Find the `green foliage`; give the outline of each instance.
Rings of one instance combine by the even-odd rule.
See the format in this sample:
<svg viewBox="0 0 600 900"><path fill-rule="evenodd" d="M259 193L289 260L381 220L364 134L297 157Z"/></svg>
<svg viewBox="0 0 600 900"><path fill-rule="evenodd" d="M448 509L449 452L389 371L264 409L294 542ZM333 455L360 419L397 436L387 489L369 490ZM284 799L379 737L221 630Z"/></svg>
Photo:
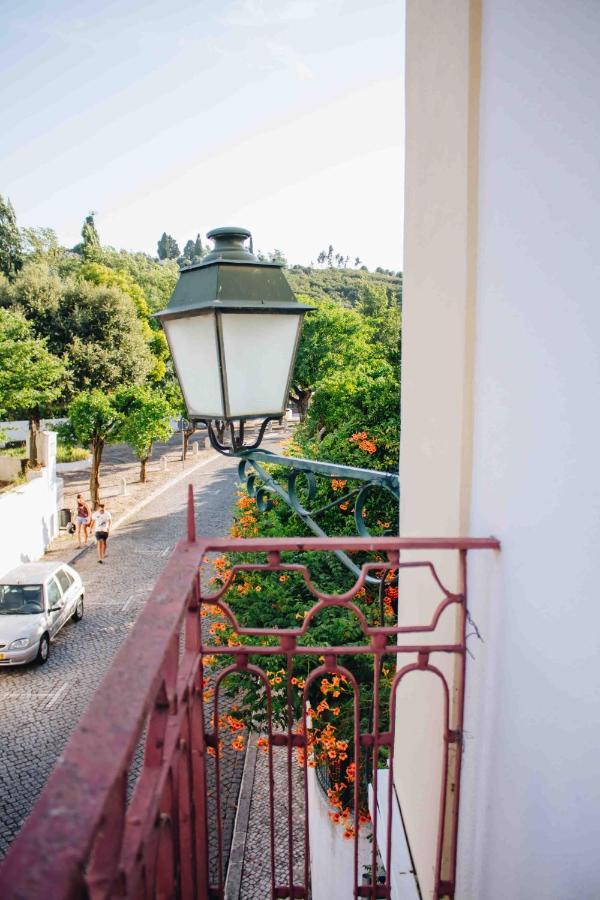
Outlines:
<svg viewBox="0 0 600 900"><path fill-rule="evenodd" d="M145 465L150 455L153 443L158 440L167 441L172 433L170 419L173 410L168 400L161 394L143 387L121 389L115 396L115 405L122 415L122 423L120 429L120 438L129 444L141 463L140 481L145 481Z"/></svg>
<svg viewBox="0 0 600 900"><path fill-rule="evenodd" d="M91 261L98 260L101 256L101 246L99 236L95 224L94 217L95 213L91 212L85 219L83 224L81 233L82 237L81 252L86 261Z"/></svg>
<svg viewBox="0 0 600 900"><path fill-rule="evenodd" d="M67 382L67 375L64 363L49 351L45 340L35 337L31 326L21 314L0 308L0 412L28 411L51 403L60 396Z"/></svg>
<svg viewBox="0 0 600 900"><path fill-rule="evenodd" d="M24 254L28 259L44 260L54 263L58 263L64 255L64 251L59 245L57 236L53 229L49 228L22 228L21 231Z"/></svg>
<svg viewBox="0 0 600 900"><path fill-rule="evenodd" d="M165 308L178 280L179 268L174 260L166 260L159 262L146 254L115 250L104 248L102 262L111 269L125 272L130 275L134 282L142 288L151 314Z"/></svg>
<svg viewBox="0 0 600 900"><path fill-rule="evenodd" d="M105 443L116 439L122 420L122 416L115 404L115 396L96 389L86 393L79 393L68 407L68 422L65 429L59 430L59 435L63 438L69 437L73 441L84 447L91 447L97 442L101 441Z"/></svg>
<svg viewBox="0 0 600 900"><path fill-rule="evenodd" d="M92 464L90 478L90 495L93 507L97 508L100 498L100 468L105 444L117 442L120 438L119 432L123 419L122 414L117 408L114 395L95 389L87 393L80 393L71 403L68 410L68 422L59 429L59 436L64 442L90 448L92 452Z"/></svg>
<svg viewBox="0 0 600 900"><path fill-rule="evenodd" d="M361 363L370 352L370 346L372 342L372 329L368 321L357 311L343 307L337 302L327 299L323 301L316 301L317 308L305 316L301 339L295 366L292 383L314 388L317 382L328 373L343 367L351 368ZM300 302L311 303L310 297L299 296Z"/></svg>
<svg viewBox="0 0 600 900"><path fill-rule="evenodd" d="M157 254L160 260L171 259L177 259L180 255L179 247L175 239L164 231L163 234L159 240L157 246Z"/></svg>
<svg viewBox="0 0 600 900"><path fill-rule="evenodd" d="M82 448L58 443L56 454L56 459L57 463L63 463L87 460L89 456L89 450Z"/></svg>
<svg viewBox="0 0 600 900"><path fill-rule="evenodd" d="M4 199L0 194L0 272L10 279L14 278L22 266L23 262L23 252L21 236L17 225L15 211L9 199Z"/></svg>
<svg viewBox="0 0 600 900"><path fill-rule="evenodd" d="M307 296L312 301L322 299L335 300L346 306L355 306L368 287L379 286L385 289L391 299L400 307L402 291L402 278L400 274L392 276L380 273L370 273L365 270L358 270L333 268L317 269L299 266L293 266L286 270L286 277L295 293Z"/></svg>
<svg viewBox="0 0 600 900"><path fill-rule="evenodd" d="M96 262L86 262L81 269L82 277L97 285L106 285L115 287L131 298L136 308L138 316L142 319L147 319L149 315L149 310L143 290L128 272L111 269L106 265Z"/></svg>
<svg viewBox="0 0 600 900"><path fill-rule="evenodd" d="M138 318L135 306L130 297L117 287L92 283L82 278L69 277L61 279L47 262L33 261L26 264L11 284L4 287L0 284L0 305L19 312L29 320L37 336L46 339L51 353L64 358L72 377L73 389L83 390L98 388L108 391L115 389L124 383L139 384L144 382L153 368L154 361L148 345L145 324Z"/></svg>
<svg viewBox="0 0 600 900"><path fill-rule="evenodd" d="M400 361L401 310L396 300L382 284L367 284L358 297L356 307L370 324L373 330L373 341L377 343L390 363L398 370Z"/></svg>

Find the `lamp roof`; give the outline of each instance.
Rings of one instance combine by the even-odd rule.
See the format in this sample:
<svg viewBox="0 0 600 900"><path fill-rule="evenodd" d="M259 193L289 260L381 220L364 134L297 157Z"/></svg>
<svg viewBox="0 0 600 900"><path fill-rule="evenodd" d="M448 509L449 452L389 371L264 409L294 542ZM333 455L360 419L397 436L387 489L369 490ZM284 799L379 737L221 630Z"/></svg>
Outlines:
<svg viewBox="0 0 600 900"><path fill-rule="evenodd" d="M282 271L282 263L260 261L244 244L252 236L248 230L238 227L219 227L208 232L207 237L215 242L213 250L198 263L182 269L175 289L165 310L156 314L156 318L165 319L180 317L213 309L231 312L250 312L303 314L314 308L302 304L297 301Z"/></svg>

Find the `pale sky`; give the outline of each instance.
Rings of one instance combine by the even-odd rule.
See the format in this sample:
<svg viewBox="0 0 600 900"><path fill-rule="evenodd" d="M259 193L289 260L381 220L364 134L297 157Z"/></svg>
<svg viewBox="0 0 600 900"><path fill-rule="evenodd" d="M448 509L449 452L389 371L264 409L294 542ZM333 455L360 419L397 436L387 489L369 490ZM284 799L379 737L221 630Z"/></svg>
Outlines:
<svg viewBox="0 0 600 900"><path fill-rule="evenodd" d="M220 225L241 225L253 231L255 249L283 249L291 263L309 264L330 243L343 255L358 256L370 267L402 268L403 108L403 0L195 0L125 0L102 2L63 0L0 0L0 193L11 198L21 225L53 227L66 246L77 243L84 215L94 209L102 243L154 253L163 230L174 235L181 248L187 239Z"/></svg>

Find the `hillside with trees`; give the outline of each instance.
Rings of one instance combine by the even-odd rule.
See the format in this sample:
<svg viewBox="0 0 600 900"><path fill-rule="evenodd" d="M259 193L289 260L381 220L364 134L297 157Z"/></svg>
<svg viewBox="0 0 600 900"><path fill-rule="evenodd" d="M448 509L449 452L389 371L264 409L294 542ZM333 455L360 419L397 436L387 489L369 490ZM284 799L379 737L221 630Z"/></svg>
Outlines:
<svg viewBox="0 0 600 900"><path fill-rule="evenodd" d="M151 314L165 307L175 286L181 266L198 263L208 251L198 234L188 239L181 254L177 240L165 231L157 244L157 257L103 246L92 211L83 219L80 242L73 248L63 248L50 228L19 228L13 205L0 196L0 304L5 328L4 359L15 359L15 377L4 377L0 400L5 418L28 418L34 430L42 417L71 415L78 425L70 437L91 444L99 467L103 445L127 437L145 466L154 436L162 433L167 408L173 415L186 414L162 328ZM346 461L362 451L348 440L353 433L369 435L361 444L378 448L368 460L374 467L391 467L397 455L402 274L380 269L370 273L356 256L353 261L330 248L319 255L319 268L288 265L283 251L257 252L259 258L283 263L291 286L301 301L317 308L307 316L289 399L298 405L304 422L296 437L303 454ZM147 427L125 428L125 413ZM98 472L96 468L93 496L97 499ZM128 407L122 399L125 388L129 392ZM31 359L31 374L27 372L27 356Z"/></svg>

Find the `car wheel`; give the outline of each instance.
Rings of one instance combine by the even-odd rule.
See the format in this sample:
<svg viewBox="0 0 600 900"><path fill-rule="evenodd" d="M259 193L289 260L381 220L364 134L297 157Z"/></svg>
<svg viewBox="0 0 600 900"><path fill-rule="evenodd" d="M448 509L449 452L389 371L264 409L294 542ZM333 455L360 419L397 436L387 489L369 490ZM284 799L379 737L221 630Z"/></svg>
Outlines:
<svg viewBox="0 0 600 900"><path fill-rule="evenodd" d="M36 661L39 665L43 665L47 662L49 655L49 639L47 634L44 634L40 640L39 648L37 654Z"/></svg>
<svg viewBox="0 0 600 900"><path fill-rule="evenodd" d="M72 617L73 621L78 622L83 618L84 610L84 600L82 595L78 600L74 611Z"/></svg>

